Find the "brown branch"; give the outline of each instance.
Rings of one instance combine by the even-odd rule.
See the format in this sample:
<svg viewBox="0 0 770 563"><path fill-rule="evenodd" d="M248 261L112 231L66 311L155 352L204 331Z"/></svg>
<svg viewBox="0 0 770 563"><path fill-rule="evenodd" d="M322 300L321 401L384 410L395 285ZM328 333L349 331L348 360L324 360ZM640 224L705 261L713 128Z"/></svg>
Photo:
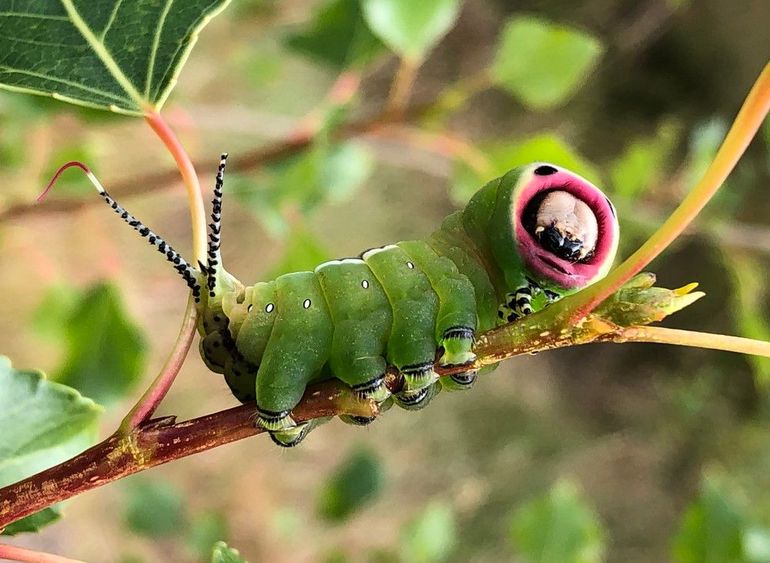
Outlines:
<svg viewBox="0 0 770 563"><path fill-rule="evenodd" d="M248 404L177 424L173 417L152 420L126 433L118 432L72 459L0 490L0 529L17 520L53 504L140 471L260 433L255 424L255 405ZM665 329L642 331L636 326L658 320L698 299L703 294L691 292L693 285L677 290L650 287L655 276L645 275L634 279L593 314L574 326L569 325L571 302L568 298L515 322L481 334L474 349L479 357L474 365L444 369L437 365L436 370L442 376L495 363L522 354L597 341L606 342L651 341L715 347L728 350L770 354L770 344L757 347L755 341ZM370 417L379 413L374 403L361 400L345 386L334 379L309 388L300 404L292 413L295 420L302 421L345 414ZM392 392L400 391L403 382L399 373L390 372L386 382Z"/></svg>
<svg viewBox="0 0 770 563"><path fill-rule="evenodd" d="M314 133L307 129L289 138L245 153L238 157L234 156L228 161L228 171L243 172L249 171L296 154L306 148L313 142ZM172 186L179 182L179 172L175 167L167 170L136 176L123 180L110 183L110 193L119 199L149 193ZM44 204L26 203L11 205L0 212L0 223L28 216L77 211L97 203L102 200L90 197L81 199L47 199ZM337 140L343 140L375 132L386 125L416 118L423 114L430 105L412 107L402 119L382 113L360 119L340 127L333 136ZM198 170L210 171L216 169L219 162L219 158L200 161Z"/></svg>

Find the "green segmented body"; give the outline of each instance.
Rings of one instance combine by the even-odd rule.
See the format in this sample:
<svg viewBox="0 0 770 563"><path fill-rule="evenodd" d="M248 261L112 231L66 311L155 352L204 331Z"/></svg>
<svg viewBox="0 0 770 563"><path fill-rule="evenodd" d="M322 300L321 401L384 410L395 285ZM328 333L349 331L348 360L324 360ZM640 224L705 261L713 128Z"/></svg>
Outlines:
<svg viewBox="0 0 770 563"><path fill-rule="evenodd" d="M223 303L223 317L230 321L203 336L201 349L208 365L224 375L235 396L242 401L256 400L262 412L279 414L294 408L310 381L336 377L356 390L368 390L380 382L389 364L407 373L433 368L438 347L454 332L470 341L466 346L453 346L451 337L446 344L462 364L473 359L469 352L473 332L493 327L498 301L486 299L486 310L480 316L486 323L479 327L476 294L486 295L492 285L478 266L472 276L484 282L477 289L461 269L470 265L471 261L457 263L441 254L441 246L424 241L407 241L364 252L362 257L331 261L320 265L313 271L286 274L273 281L243 288L243 298Z"/></svg>
<svg viewBox="0 0 770 563"><path fill-rule="evenodd" d="M439 229L426 239L402 242L366 251L359 257L327 262L310 271L292 273L246 287L222 268L219 247L223 176L226 154L218 170L209 235L208 261L197 270L185 261L167 243L126 211L103 190L99 190L107 204L170 260L191 289L198 307L201 356L212 371L222 373L235 396L243 402L256 401L259 422L281 446L296 446L312 427L312 423L296 424L290 415L310 383L336 377L362 396L383 404L391 398L383 378L390 365L404 376L404 388L392 397L395 403L407 409L422 408L440 388L467 389L475 382L475 372L471 368L438 381L433 366L469 366L476 359L472 349L476 333L513 320L600 279L609 269L617 247L618 231L614 208L600 190L580 177L548 164L535 164L513 170L481 188L463 210L446 217ZM360 424L370 420L344 416L345 421Z"/></svg>

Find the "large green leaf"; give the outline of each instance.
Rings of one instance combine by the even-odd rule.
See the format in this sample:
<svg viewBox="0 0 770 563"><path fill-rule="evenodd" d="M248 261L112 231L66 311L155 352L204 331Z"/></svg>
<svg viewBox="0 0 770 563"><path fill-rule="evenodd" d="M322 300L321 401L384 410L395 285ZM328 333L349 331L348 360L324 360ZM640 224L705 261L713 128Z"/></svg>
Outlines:
<svg viewBox="0 0 770 563"><path fill-rule="evenodd" d="M7 358L0 356L0 425L2 436L0 443L0 486L11 484L71 457L91 445L96 437L97 420L101 411L100 407L71 388L46 380L40 372L15 371ZM59 514L53 509L47 509L9 526L5 531L9 534L36 530L40 527L57 519Z"/></svg>
<svg viewBox="0 0 770 563"><path fill-rule="evenodd" d="M133 115L142 115L146 108L160 109L175 84L180 70L197 38L200 29L215 15L225 7L229 0L132 0L128 2L120 0L20 0L15 2L2 2L5 8L0 13L0 87L18 91L50 96L73 103Z"/></svg>
<svg viewBox="0 0 770 563"><path fill-rule="evenodd" d="M287 37L284 43L290 48L327 64L338 69L364 66L384 51L384 46L369 30L362 16L360 0L330 0L322 5L306 28Z"/></svg>
<svg viewBox="0 0 770 563"><path fill-rule="evenodd" d="M554 562L567 563L590 563L602 561L605 544L605 533L597 516L580 494L575 485L565 481L556 484L547 494L520 507L514 514L511 529L512 539L518 552L525 556L527 561L546 563Z"/></svg>
<svg viewBox="0 0 770 563"><path fill-rule="evenodd" d="M601 43L594 37L569 27L554 24L533 17L521 16L513 19L506 25L492 68L492 78L532 110L546 110L562 104L577 90L599 58L603 50Z"/></svg>
<svg viewBox="0 0 770 563"><path fill-rule="evenodd" d="M99 284L88 291L73 310L66 322L66 353L62 367L56 377L57 381L68 385L104 404L120 399L137 384L145 366L145 344L141 331L127 315L117 290L111 285Z"/></svg>
<svg viewBox="0 0 770 563"><path fill-rule="evenodd" d="M362 0L364 16L372 32L397 53L406 59L417 60L423 59L427 53L449 30L454 24L459 14L461 2L457 0Z"/></svg>

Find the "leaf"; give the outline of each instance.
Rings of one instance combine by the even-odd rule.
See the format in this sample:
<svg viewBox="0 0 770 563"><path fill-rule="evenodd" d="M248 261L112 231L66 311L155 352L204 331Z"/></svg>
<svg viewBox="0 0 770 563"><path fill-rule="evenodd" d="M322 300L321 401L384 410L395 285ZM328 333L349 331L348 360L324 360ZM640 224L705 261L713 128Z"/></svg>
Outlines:
<svg viewBox="0 0 770 563"><path fill-rule="evenodd" d="M106 284L99 284L90 289L81 299L66 323L66 352L63 364L55 380L73 387L104 404L120 399L138 383L145 367L145 344L141 331L128 317L116 288Z"/></svg>
<svg viewBox="0 0 770 563"><path fill-rule="evenodd" d="M368 29L362 15L360 0L330 0L323 4L314 15L312 20L304 30L288 36L284 41L286 46L298 52L309 56L338 70L351 67L363 67L384 52L384 46Z"/></svg>
<svg viewBox="0 0 770 563"><path fill-rule="evenodd" d="M516 510L511 521L511 537L518 551L530 561L570 563L587 563L601 561L605 550L605 540L606 534L595 512L585 501L574 484L566 481L560 481L545 495L523 505Z"/></svg>
<svg viewBox="0 0 770 563"><path fill-rule="evenodd" d="M9 7L0 13L0 87L16 91L49 96L72 103L132 115L142 115L147 108L160 109L176 83L178 75L202 28L227 5L228 0L186 0L182 2L170 0L29 0L4 4Z"/></svg>
<svg viewBox="0 0 770 563"><path fill-rule="evenodd" d="M731 503L724 493L713 479L705 479L699 497L686 510L679 530L674 540L672 558L679 563L693 563L707 561L741 561L745 559L743 547L744 517Z"/></svg>
<svg viewBox="0 0 770 563"><path fill-rule="evenodd" d="M361 0L364 12L364 17L372 32L377 36L392 50L407 60L418 61L424 59L427 53L451 28L459 15L461 4L459 0Z"/></svg>
<svg viewBox="0 0 770 563"><path fill-rule="evenodd" d="M530 109L543 111L554 108L566 102L579 88L597 62L603 51L600 41L592 36L570 27L554 24L542 19L526 16L518 16L509 21L504 29L491 70L493 79Z"/></svg>
<svg viewBox="0 0 770 563"><path fill-rule="evenodd" d="M67 459L82 451L92 444L96 436L97 422L102 408L69 387L46 380L41 372L15 371L7 358L0 356L0 426L2 433L0 444L0 487L11 484ZM10 526L5 532L10 534L25 531L36 531L40 527L56 520L59 516L54 509L47 509L41 513L34 514Z"/></svg>
<svg viewBox="0 0 770 563"><path fill-rule="evenodd" d="M219 512L210 512L206 511L194 520L190 525L187 540L188 547L197 560L204 560L209 554L211 550L211 546L214 545L218 538L227 537L228 533L228 524L226 515Z"/></svg>
<svg viewBox="0 0 770 563"><path fill-rule="evenodd" d="M127 501L124 515L124 519L129 529L138 534L155 538L174 535L183 527L185 520L184 512L185 508L185 501L183 495L175 485L167 481L161 481L140 476L132 479L127 484Z"/></svg>
<svg viewBox="0 0 770 563"><path fill-rule="evenodd" d="M384 477L381 467L381 462L375 453L367 449L357 449L337 468L324 484L318 499L317 508L320 517L325 520L335 522L343 521L373 501L383 489Z"/></svg>
<svg viewBox="0 0 770 563"><path fill-rule="evenodd" d="M632 201L656 185L665 175L667 163L677 144L681 130L679 126L672 122L664 122L659 126L655 135L651 137L635 139L627 145L623 153L612 165L611 174L613 193L627 198Z"/></svg>
<svg viewBox="0 0 770 563"><path fill-rule="evenodd" d="M539 161L548 162L567 168L595 183L599 183L601 176L596 168L559 137L549 133L534 136L521 142L489 145L481 148L492 168L482 174L461 163L456 166L451 195L460 205L466 203L474 193L493 177L502 175L513 168Z"/></svg>
<svg viewBox="0 0 770 563"><path fill-rule="evenodd" d="M38 531L44 527L58 521L62 516L60 505L53 505L55 506L46 508L19 520L9 525L2 531L2 535L13 536L22 533L33 533Z"/></svg>
<svg viewBox="0 0 770 563"><path fill-rule="evenodd" d="M211 563L246 563L246 560L240 556L238 550L231 548L223 541L219 541L213 546L211 558Z"/></svg>
<svg viewBox="0 0 770 563"><path fill-rule="evenodd" d="M444 560L449 556L457 541L457 534L455 518L450 506L441 502L432 502L410 523L402 530L400 546L402 554L402 560L418 563L430 563Z"/></svg>
<svg viewBox="0 0 770 563"><path fill-rule="evenodd" d="M62 340L65 332L66 321L71 317L73 311L82 295L77 289L65 283L58 282L46 289L42 299L36 309L32 319L33 328L40 334L54 341Z"/></svg>

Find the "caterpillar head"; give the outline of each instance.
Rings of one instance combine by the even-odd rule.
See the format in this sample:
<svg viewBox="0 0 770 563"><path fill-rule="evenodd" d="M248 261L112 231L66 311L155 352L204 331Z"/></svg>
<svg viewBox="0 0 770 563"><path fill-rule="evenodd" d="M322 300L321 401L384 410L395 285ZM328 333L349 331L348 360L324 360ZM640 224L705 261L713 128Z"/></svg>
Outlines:
<svg viewBox="0 0 770 563"><path fill-rule="evenodd" d="M484 187L468 205L466 223L475 239L481 223L485 223L486 246L505 277L506 284L510 287L520 282L522 272L544 286L565 293L584 287L605 276L612 265L619 241L619 228L614 207L607 197L595 186L585 179L565 169L547 163L536 163L515 169Z"/></svg>

